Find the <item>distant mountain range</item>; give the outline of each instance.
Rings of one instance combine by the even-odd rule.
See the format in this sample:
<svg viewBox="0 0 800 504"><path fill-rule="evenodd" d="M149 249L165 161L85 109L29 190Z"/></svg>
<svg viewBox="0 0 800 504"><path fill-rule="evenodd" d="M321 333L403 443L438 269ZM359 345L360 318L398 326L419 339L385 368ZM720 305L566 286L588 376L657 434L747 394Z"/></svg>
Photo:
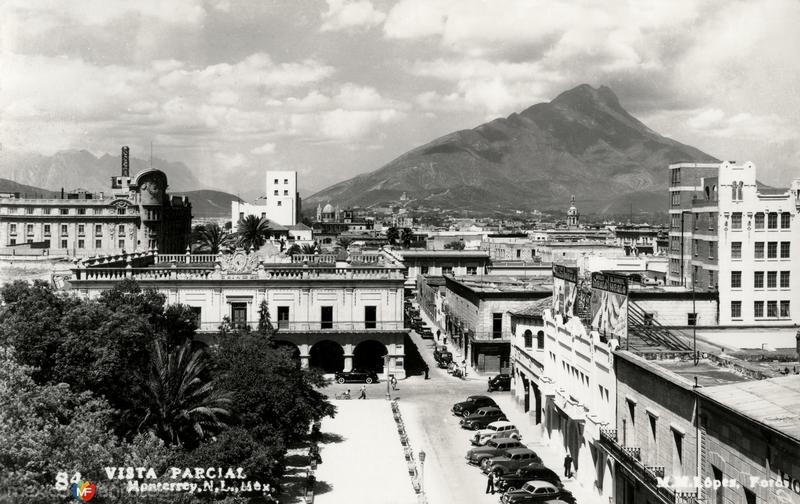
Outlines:
<svg viewBox="0 0 800 504"><path fill-rule="evenodd" d="M198 190L194 191L169 191L173 194L187 195L192 205L192 213L195 218L225 218L230 219L231 213L231 201L240 200L234 195L220 191L208 190ZM20 183L0 177L0 192L17 192L27 197L37 197L41 198L58 197L60 190L54 191Z"/></svg>
<svg viewBox="0 0 800 504"><path fill-rule="evenodd" d="M474 210L480 212L519 210L565 210L569 205L570 195L575 194L580 212L600 214L627 214L630 208L637 212L663 213L667 208L667 165L677 162L717 162L715 158L695 148L667 138L650 129L625 110L612 90L604 86L597 89L584 84L563 93L550 102L537 104L519 113L497 119L472 129L454 132L407 152L379 169L333 185L305 199L306 208L329 202L343 206L367 207L397 202L404 192L411 198L410 207Z"/></svg>

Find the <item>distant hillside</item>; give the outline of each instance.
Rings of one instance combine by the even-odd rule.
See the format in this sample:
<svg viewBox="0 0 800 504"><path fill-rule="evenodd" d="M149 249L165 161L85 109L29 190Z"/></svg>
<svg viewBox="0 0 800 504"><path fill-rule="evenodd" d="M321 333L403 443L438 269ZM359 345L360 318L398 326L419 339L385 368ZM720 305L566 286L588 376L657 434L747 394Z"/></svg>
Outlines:
<svg viewBox="0 0 800 504"><path fill-rule="evenodd" d="M240 200L235 195L219 191L209 190L183 191L171 191L171 194L187 195L192 205L192 215L197 218L230 218L231 212L231 201ZM19 192L22 196L33 197L58 197L61 192L23 184L4 178L0 178L0 192Z"/></svg>
<svg viewBox="0 0 800 504"><path fill-rule="evenodd" d="M304 203L309 207L330 202L343 206L367 207L397 201L404 192L413 200L407 205L412 208L422 206L490 212L496 210L562 210L569 206L569 196L575 193L579 210L584 213L628 213L631 206L634 212L665 212L667 208L667 165L676 162L716 162L712 156L656 133L628 113L608 87L593 88L587 85L581 85L560 95L550 102L537 104L521 112L483 124L473 129L454 132L410 151L377 170L334 185L307 198Z"/></svg>

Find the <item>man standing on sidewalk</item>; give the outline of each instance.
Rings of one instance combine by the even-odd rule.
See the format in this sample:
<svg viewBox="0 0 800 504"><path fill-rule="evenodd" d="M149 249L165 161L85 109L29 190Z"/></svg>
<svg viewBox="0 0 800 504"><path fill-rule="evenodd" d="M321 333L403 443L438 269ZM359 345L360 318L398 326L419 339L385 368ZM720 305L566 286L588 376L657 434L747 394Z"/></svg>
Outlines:
<svg viewBox="0 0 800 504"><path fill-rule="evenodd" d="M572 464L573 460L571 456L568 451L564 460L564 475L567 479L572 477Z"/></svg>
<svg viewBox="0 0 800 504"><path fill-rule="evenodd" d="M495 480L495 476L494 472L490 472L488 476L486 490L485 494L495 494L495 486L494 488Z"/></svg>

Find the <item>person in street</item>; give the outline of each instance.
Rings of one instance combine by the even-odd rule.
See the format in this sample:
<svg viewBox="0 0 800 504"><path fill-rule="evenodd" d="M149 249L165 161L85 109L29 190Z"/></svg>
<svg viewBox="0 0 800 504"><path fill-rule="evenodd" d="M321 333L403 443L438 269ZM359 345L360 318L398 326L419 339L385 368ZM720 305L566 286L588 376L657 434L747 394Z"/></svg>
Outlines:
<svg viewBox="0 0 800 504"><path fill-rule="evenodd" d="M364 385L363 384L360 390L359 399L366 399L366 386Z"/></svg>
<svg viewBox="0 0 800 504"><path fill-rule="evenodd" d="M443 344L446 345L447 345L447 336L444 336L443 339Z"/></svg>
<svg viewBox="0 0 800 504"><path fill-rule="evenodd" d="M425 365L424 371L425 373L425 378L426 380L429 379L429 367L426 363Z"/></svg>
<svg viewBox="0 0 800 504"><path fill-rule="evenodd" d="M397 380L395 376L391 374L390 383L393 390L397 390Z"/></svg>
<svg viewBox="0 0 800 504"><path fill-rule="evenodd" d="M573 460L570 454L568 453L567 453L564 460L564 475L567 479L572 477L572 464Z"/></svg>
<svg viewBox="0 0 800 504"><path fill-rule="evenodd" d="M486 490L485 494L490 494L488 493L494 494L495 492L495 476L494 472L490 472L488 476Z"/></svg>
<svg viewBox="0 0 800 504"><path fill-rule="evenodd" d="M436 341L440 341L441 337L441 330L439 329L437 329L436 334Z"/></svg>
<svg viewBox="0 0 800 504"><path fill-rule="evenodd" d="M349 399L351 398L351 394L350 389L347 389L347 390L344 396L345 399Z"/></svg>

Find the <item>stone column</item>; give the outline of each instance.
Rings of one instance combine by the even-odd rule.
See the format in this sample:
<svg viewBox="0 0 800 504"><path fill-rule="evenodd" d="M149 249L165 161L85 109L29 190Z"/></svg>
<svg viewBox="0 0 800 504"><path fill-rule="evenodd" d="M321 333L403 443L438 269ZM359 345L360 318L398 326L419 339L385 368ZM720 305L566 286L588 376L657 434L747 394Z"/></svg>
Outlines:
<svg viewBox="0 0 800 504"><path fill-rule="evenodd" d="M352 370L353 362L353 355L351 354L345 354L344 357L344 368L343 370L347 372Z"/></svg>
<svg viewBox="0 0 800 504"><path fill-rule="evenodd" d="M301 355L300 358L301 368L305 369L309 368L309 361L310 357L307 355Z"/></svg>

